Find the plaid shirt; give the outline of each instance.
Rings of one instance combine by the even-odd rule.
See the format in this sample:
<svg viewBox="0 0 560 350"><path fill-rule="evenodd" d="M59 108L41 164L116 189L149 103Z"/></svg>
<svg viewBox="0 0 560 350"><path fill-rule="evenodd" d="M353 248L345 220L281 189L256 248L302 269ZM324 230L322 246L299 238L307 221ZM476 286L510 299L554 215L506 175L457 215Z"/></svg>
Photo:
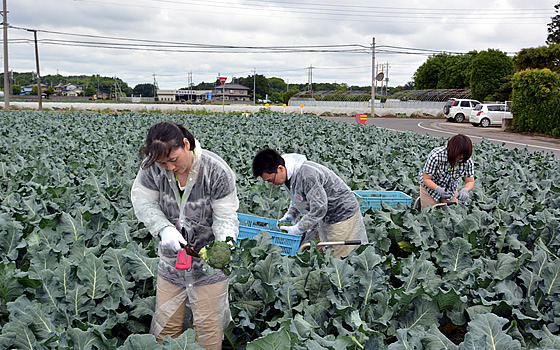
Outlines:
<svg viewBox="0 0 560 350"><path fill-rule="evenodd" d="M419 178L420 184L424 186L432 197L437 201L439 201L440 197L435 191L428 188L424 185L423 178L423 173L425 173L432 176L432 181L438 185L453 193L457 190L459 183L459 178L464 177L474 177L474 162L472 161L472 157L465 162L459 162L453 169L448 162L446 145L433 149L430 153Z"/></svg>

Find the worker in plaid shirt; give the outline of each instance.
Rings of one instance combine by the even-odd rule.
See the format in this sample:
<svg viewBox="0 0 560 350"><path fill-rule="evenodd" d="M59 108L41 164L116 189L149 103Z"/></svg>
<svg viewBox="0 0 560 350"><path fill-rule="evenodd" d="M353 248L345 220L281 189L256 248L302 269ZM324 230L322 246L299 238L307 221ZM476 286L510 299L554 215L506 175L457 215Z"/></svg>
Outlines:
<svg viewBox="0 0 560 350"><path fill-rule="evenodd" d="M472 142L466 135L459 134L454 136L449 140L447 145L433 149L430 153L419 178L420 186L420 200L422 209L429 205L434 205L440 203L457 203L458 200L465 201L469 198L469 193L474 187L474 164L471 158L472 152ZM464 177L465 184L463 188L459 190L459 178Z"/></svg>

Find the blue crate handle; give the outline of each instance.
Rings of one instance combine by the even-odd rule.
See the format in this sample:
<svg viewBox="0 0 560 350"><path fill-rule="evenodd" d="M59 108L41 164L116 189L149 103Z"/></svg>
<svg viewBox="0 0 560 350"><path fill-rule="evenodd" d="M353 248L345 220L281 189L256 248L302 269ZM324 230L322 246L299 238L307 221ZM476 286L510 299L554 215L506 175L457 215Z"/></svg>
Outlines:
<svg viewBox="0 0 560 350"><path fill-rule="evenodd" d="M247 238L254 239L261 231L265 231L271 235L272 239L272 244L276 244L282 248L282 255L295 255L300 245L302 237L288 234L288 233L280 231L277 226L277 220L269 218L260 217L254 215L238 213L239 227L239 232L237 240L238 242L242 239Z"/></svg>

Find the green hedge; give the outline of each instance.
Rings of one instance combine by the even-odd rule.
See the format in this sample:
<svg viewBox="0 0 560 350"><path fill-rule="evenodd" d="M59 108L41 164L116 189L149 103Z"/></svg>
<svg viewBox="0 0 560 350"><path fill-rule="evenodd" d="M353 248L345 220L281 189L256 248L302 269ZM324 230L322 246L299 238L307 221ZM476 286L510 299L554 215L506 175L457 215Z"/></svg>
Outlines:
<svg viewBox="0 0 560 350"><path fill-rule="evenodd" d="M517 73L513 76L513 101L512 112L514 116L513 121L513 126L516 131L539 133L557 137L560 137L560 74L547 69L528 69Z"/></svg>

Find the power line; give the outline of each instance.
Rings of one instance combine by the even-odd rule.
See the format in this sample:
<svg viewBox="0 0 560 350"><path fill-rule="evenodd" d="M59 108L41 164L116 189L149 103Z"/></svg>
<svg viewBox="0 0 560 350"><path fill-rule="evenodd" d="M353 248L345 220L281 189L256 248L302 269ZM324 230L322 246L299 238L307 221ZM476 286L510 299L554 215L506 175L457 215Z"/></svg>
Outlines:
<svg viewBox="0 0 560 350"><path fill-rule="evenodd" d="M221 13L219 14L265 17L274 17L297 18L313 16L327 16L325 17L312 17L313 19L326 20L339 20L343 18L353 21L365 21L370 22L374 19L378 22L401 23L419 23L412 20L422 20L439 19L443 16L453 17L454 23L484 23L483 20L490 20L492 24L500 20L513 20L512 24L519 24L519 20L549 19L555 13L550 9L500 9L484 8L475 10L471 9L447 9L407 8L337 4L308 3L259 1L251 0L258 4L242 4L225 1L203 1L144 0L151 2L189 6L188 8L182 9L175 6L171 8L159 6L149 6L136 3L132 4L128 3L125 4L113 1L87 0L74 0L76 1L130 7L146 8L177 11ZM210 10L195 10L193 6L206 8ZM232 9L244 10L242 13L234 13ZM215 8L223 8L226 12L219 12ZM282 6L278 4L288 4L291 6ZM252 13L246 11L253 10L258 12ZM280 14L285 12L288 16ZM386 20L380 22L380 18Z"/></svg>
<svg viewBox="0 0 560 350"><path fill-rule="evenodd" d="M104 36L43 30L35 30L42 33L57 35L116 41L117 42L99 41L85 41L45 38L39 40L43 44L66 46L76 46L128 50L138 50L168 52L213 53L303 53L307 52L324 53L342 53L371 54L369 46L358 44L303 45L281 46L243 46L212 44L191 43L187 42L164 41ZM440 53L457 54L465 54L464 52L406 47L386 45L380 45L376 47L376 52L381 53L428 55ZM14 43L33 42L29 39L12 39ZM32 29L10 26L13 29L28 31Z"/></svg>

